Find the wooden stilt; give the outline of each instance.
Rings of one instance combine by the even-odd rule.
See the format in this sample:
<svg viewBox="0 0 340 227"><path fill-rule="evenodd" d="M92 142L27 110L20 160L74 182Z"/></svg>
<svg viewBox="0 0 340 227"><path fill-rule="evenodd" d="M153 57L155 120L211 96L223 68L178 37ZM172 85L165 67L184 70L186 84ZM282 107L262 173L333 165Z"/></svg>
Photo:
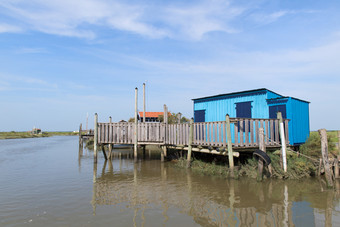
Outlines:
<svg viewBox="0 0 340 227"><path fill-rule="evenodd" d="M161 162L164 162L164 147L166 146L162 146L161 155Z"/></svg>
<svg viewBox="0 0 340 227"><path fill-rule="evenodd" d="M94 162L97 163L97 153L98 147L97 149L98 143L98 115L99 114L95 113L94 126Z"/></svg>
<svg viewBox="0 0 340 227"><path fill-rule="evenodd" d="M264 130L263 128L259 128L259 149L265 152L266 152L264 137ZM258 164L258 170L257 179L258 181L262 181L263 179L263 166L264 168L263 160L260 158L259 157Z"/></svg>
<svg viewBox="0 0 340 227"><path fill-rule="evenodd" d="M137 114L138 110L138 104L137 106L138 100L138 89L136 86L135 91L135 120L134 118L135 122L134 139L134 162L137 162L137 157L138 141L138 122L137 118L138 112Z"/></svg>
<svg viewBox="0 0 340 227"><path fill-rule="evenodd" d="M108 141L110 142L109 147L109 157L113 156L111 155L113 147L112 141ZM109 118L109 124L110 122L109 127L111 127L112 119L111 115Z"/></svg>
<svg viewBox="0 0 340 227"><path fill-rule="evenodd" d="M286 144L285 139L284 126L283 122L282 113L280 112L277 113L277 117L279 120L280 132L281 144L282 156L282 160L284 172L287 172L287 167L286 150Z"/></svg>
<svg viewBox="0 0 340 227"><path fill-rule="evenodd" d="M339 178L339 160L340 156L338 154L334 161L334 175L336 179Z"/></svg>
<svg viewBox="0 0 340 227"><path fill-rule="evenodd" d="M191 166L191 158L192 150L193 134L193 119L190 120L189 135L189 142L188 147L187 162L187 168L190 168Z"/></svg>
<svg viewBox="0 0 340 227"><path fill-rule="evenodd" d="M230 119L228 113L226 116L226 128L227 140L228 152L228 156L230 172L230 175L233 179L234 177L234 167L233 152L231 136Z"/></svg>
<svg viewBox="0 0 340 227"><path fill-rule="evenodd" d="M82 132L82 124L80 124L79 131L79 146L81 146L82 142L82 136L81 138Z"/></svg>
<svg viewBox="0 0 340 227"><path fill-rule="evenodd" d="M333 182L331 168L329 163L328 152L328 148L327 133L326 129L320 129L318 131L320 135L321 141L321 148L323 163L325 170L326 180L328 188L329 187L333 187Z"/></svg>
<svg viewBox="0 0 340 227"><path fill-rule="evenodd" d="M105 160L108 160L108 158L105 151L105 147L102 143L102 147L101 145L102 150Z"/></svg>
<svg viewBox="0 0 340 227"><path fill-rule="evenodd" d="M143 159L145 159L146 153L146 145L143 145Z"/></svg>

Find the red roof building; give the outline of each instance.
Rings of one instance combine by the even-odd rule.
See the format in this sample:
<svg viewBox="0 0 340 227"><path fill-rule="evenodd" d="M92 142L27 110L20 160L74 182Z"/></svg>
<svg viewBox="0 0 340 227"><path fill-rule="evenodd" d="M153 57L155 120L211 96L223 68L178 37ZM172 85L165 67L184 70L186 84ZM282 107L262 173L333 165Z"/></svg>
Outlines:
<svg viewBox="0 0 340 227"><path fill-rule="evenodd" d="M145 122L160 122L159 118L157 117L162 116L164 115L164 112L145 112ZM143 112L139 112L139 120L140 118L142 123L143 121ZM168 116L172 115L171 114L169 111Z"/></svg>

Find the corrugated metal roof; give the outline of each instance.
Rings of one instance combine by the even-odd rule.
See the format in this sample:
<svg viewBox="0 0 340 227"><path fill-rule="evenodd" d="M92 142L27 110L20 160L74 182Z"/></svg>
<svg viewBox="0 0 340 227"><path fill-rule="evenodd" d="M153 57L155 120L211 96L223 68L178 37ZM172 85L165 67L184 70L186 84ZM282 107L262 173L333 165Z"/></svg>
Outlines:
<svg viewBox="0 0 340 227"><path fill-rule="evenodd" d="M281 97L269 99L267 99L268 102L282 99L286 99L290 98L294 99L298 101L306 102L307 103L311 103L308 101L304 100L293 97L285 96L283 96Z"/></svg>
<svg viewBox="0 0 340 227"><path fill-rule="evenodd" d="M244 95L249 93L250 96L251 94L252 93L265 92L269 91L280 96L283 96L279 94L265 88L261 88L259 89L249 90L237 92L228 93L224 94L222 94L211 96L204 97L192 99L192 100L196 101L195 100L205 99L221 97L226 96L227 96Z"/></svg>

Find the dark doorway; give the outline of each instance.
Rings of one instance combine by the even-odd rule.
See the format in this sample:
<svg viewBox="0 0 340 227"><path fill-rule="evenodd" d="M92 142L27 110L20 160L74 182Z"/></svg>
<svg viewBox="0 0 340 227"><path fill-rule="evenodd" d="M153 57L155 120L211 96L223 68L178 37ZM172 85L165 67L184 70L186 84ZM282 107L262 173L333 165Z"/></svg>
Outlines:
<svg viewBox="0 0 340 227"><path fill-rule="evenodd" d="M194 122L205 122L205 110L197 110L195 111L194 112Z"/></svg>
<svg viewBox="0 0 340 227"><path fill-rule="evenodd" d="M286 109L286 105L277 105L273 106L269 106L269 118L272 119L276 119L277 117L277 112L281 112L282 114L282 118L285 119L287 118Z"/></svg>
<svg viewBox="0 0 340 227"><path fill-rule="evenodd" d="M251 110L252 108L251 102L239 102L241 103L236 103L236 117L239 118L251 118L252 116Z"/></svg>
<svg viewBox="0 0 340 227"><path fill-rule="evenodd" d="M250 101L248 102L244 102L236 103L236 117L239 118L251 118L252 116L252 110L251 112L252 106ZM245 123L244 121L242 125L240 125L240 122L238 122L238 130L240 133L241 129L244 133L245 131ZM250 131L250 125L247 127L249 127L248 131ZM242 130L241 128L242 126Z"/></svg>

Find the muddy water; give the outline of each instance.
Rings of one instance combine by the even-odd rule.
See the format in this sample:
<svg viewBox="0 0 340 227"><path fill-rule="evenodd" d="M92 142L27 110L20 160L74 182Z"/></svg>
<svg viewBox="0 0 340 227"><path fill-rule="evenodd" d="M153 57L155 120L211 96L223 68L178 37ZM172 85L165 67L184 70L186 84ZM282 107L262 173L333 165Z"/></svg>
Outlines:
<svg viewBox="0 0 340 227"><path fill-rule="evenodd" d="M135 164L128 156L129 150L115 150L116 154L112 161L105 162L103 156L99 156L98 164L94 166L92 152L85 150L79 154L77 137L53 137L47 138L8 140L0 140L0 226L340 226L340 215L339 194L337 190L327 190L323 182L318 179L308 179L300 181L289 181L267 180L261 183L248 179L228 180L217 177L209 177L176 168L172 162L161 163L157 157L149 155L148 150L144 159Z"/></svg>

